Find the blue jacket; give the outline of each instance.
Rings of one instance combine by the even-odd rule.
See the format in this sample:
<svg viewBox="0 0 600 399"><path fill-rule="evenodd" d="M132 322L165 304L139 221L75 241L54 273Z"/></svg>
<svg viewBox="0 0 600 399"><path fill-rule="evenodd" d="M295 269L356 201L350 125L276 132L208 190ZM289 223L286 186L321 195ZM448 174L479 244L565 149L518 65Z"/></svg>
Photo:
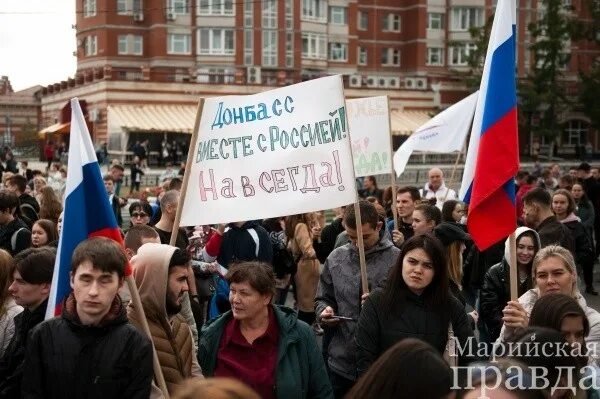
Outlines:
<svg viewBox="0 0 600 399"><path fill-rule="evenodd" d="M311 328L305 323L297 319L297 315L295 311L287 307L273 306L280 332L275 386L274 390L278 399L326 399L333 398L332 388L328 379L322 355ZM224 329L227 324L232 317L233 312L229 311L208 322L202 329L199 348L199 362L205 377L213 377L217 362L217 353Z"/></svg>

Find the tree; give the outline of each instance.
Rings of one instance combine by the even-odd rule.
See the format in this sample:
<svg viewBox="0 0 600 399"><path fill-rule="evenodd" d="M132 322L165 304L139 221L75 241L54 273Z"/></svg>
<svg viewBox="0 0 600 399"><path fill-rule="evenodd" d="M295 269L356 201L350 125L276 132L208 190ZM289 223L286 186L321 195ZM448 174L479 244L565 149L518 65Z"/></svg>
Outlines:
<svg viewBox="0 0 600 399"><path fill-rule="evenodd" d="M539 114L539 124L531 126L531 133L540 137L543 136L552 142L560 135L560 127L557 122L558 116L569 110L572 104L566 93L563 72L570 58L567 47L575 24L569 14L570 9L565 6L562 0L541 0L538 20L530 24L528 28L532 36L532 44L530 48L533 53L535 63L520 86L521 101L526 112Z"/></svg>

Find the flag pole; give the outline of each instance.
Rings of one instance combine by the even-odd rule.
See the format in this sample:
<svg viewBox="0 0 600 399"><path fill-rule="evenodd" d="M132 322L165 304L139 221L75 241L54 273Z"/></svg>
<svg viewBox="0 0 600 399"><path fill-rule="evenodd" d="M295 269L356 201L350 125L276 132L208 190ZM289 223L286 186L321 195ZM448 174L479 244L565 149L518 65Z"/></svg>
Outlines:
<svg viewBox="0 0 600 399"><path fill-rule="evenodd" d="M509 237L509 242L510 274L509 272L510 280L510 295L511 301L518 301L518 284L517 286L518 273L516 253L516 237L514 231Z"/></svg>
<svg viewBox="0 0 600 399"><path fill-rule="evenodd" d="M199 99L196 117L189 148L182 184L181 193L179 197L175 218L169 244L175 246L185 199L185 193L187 192L187 188L190 175L191 167L193 160L197 138L199 133L199 127L204 103L204 99Z"/></svg>
<svg viewBox="0 0 600 399"><path fill-rule="evenodd" d="M398 230L398 219L396 203L396 190L397 192L396 183L396 178L395 171L393 165L393 138L391 126L391 120L390 103L389 96L386 96L387 100L388 122L388 128L390 144L390 152L391 150L390 159L390 165L391 169L390 173L392 194L392 203L391 207L393 218L393 222L394 230Z"/></svg>
<svg viewBox="0 0 600 399"><path fill-rule="evenodd" d="M125 277L125 280L128 286L134 306L134 311L137 312L139 320L141 321L141 326L144 332L149 338L152 344L153 352L153 365L154 373L158 386L162 393L165 399L169 399L169 394L164 377L153 341L148 322L145 315L145 314L139 293L133 277L134 276L130 275Z"/></svg>
<svg viewBox="0 0 600 399"><path fill-rule="evenodd" d="M367 276L365 255L364 246L362 225L360 208L359 205L359 200L354 205L355 218L356 222L357 244L359 251L360 270L361 276L361 281L362 293L364 294L369 292Z"/></svg>
<svg viewBox="0 0 600 399"><path fill-rule="evenodd" d="M446 201L448 194L450 190L450 186L454 183L456 171L458 166L458 164L462 155L465 150L467 144L466 143L466 138L463 144L463 146L458 154L453 167L447 188L446 193L444 196L443 201Z"/></svg>

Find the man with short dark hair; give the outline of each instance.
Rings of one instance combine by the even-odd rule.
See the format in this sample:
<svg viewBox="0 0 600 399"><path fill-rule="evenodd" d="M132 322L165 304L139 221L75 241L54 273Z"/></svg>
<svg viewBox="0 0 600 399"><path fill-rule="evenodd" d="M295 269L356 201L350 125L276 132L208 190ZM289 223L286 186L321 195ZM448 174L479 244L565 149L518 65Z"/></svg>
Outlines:
<svg viewBox="0 0 600 399"><path fill-rule="evenodd" d="M36 199L32 196L26 193L27 185L27 179L21 175L15 174L7 180L6 188L14 193L18 196L20 205L19 206L20 212L23 217L23 221L27 224L30 229L38 218L40 207Z"/></svg>
<svg viewBox="0 0 600 399"><path fill-rule="evenodd" d="M398 217L398 230L394 231L394 224L393 220L389 220L387 227L392 234L393 242L397 247L401 247L403 243L414 235L414 231L412 227L412 215L415 207L421 199L420 192L416 187L410 186L405 186L398 189L396 193L396 205Z"/></svg>
<svg viewBox="0 0 600 399"><path fill-rule="evenodd" d="M143 245L147 243L155 243L160 244L160 238L155 229L147 225L133 225L127 232L124 239L125 253L129 261L132 257L137 254L138 249ZM119 291L119 294L125 306L128 305L131 299L131 295L128 285L124 284Z"/></svg>
<svg viewBox="0 0 600 399"><path fill-rule="evenodd" d="M330 371L330 379L336 398L342 398L349 390L357 379L354 335L360 311L362 293L359 255L357 244L358 235L354 208L350 206L345 209L343 220L350 242L333 250L325 262L318 286L315 302L315 312L323 327L337 327L328 347L328 363ZM383 224L374 205L367 201L361 200L359 204L361 215L362 229L368 280L370 289L376 289L385 279L389 270L397 261L400 251L384 235ZM335 316L342 316L350 319L340 319Z"/></svg>
<svg viewBox="0 0 600 399"><path fill-rule="evenodd" d="M118 226L121 227L123 222L121 211L121 208L127 204L127 200L120 198L117 193L116 195L115 182L114 178L110 175L105 175L103 178L104 185L116 219Z"/></svg>
<svg viewBox="0 0 600 399"><path fill-rule="evenodd" d="M575 247L572 235L568 227L558 221L551 208L552 204L552 200L550 195L545 189L537 187L531 190L523 197L523 217L526 224L537 231L541 242L542 248L551 245L559 245L569 250L575 257Z"/></svg>
<svg viewBox="0 0 600 399"><path fill-rule="evenodd" d="M125 309L118 295L118 290L123 284L127 259L122 248L113 240L103 237L95 237L81 242L73 253L71 264L70 283L72 291L63 303L61 315L38 325L30 334L24 366L22 395L27 398L45 398L49 399L102 397L107 398L132 398L145 399L149 397L153 374L152 361L152 346L149 339L128 322Z"/></svg>
<svg viewBox="0 0 600 399"><path fill-rule="evenodd" d="M54 250L48 247L30 248L18 254L15 258L16 267L13 275L14 279L8 290L17 304L23 307L25 311L14 317L15 331L10 344L0 359L0 399L6 399L20 398L21 393L21 383L23 372L23 364L27 347L30 341L28 339L29 333L33 328L44 320L50 291L56 254Z"/></svg>
<svg viewBox="0 0 600 399"><path fill-rule="evenodd" d="M188 290L187 281L188 277L190 256L178 248L169 245L150 243L141 246L132 260L134 275L157 354L170 395L189 378L202 376L196 356L191 330L184 317L179 314L181 310L183 296ZM134 307L131 303L128 308L129 321L142 331L142 324Z"/></svg>
<svg viewBox="0 0 600 399"><path fill-rule="evenodd" d="M31 232L26 224L18 217L14 215L19 205L19 200L16 193L3 188L0 192L0 248L4 249L14 256L15 255L31 246Z"/></svg>
<svg viewBox="0 0 600 399"><path fill-rule="evenodd" d="M120 190L123 180L124 173L125 171L123 166L119 164L114 164L110 167L109 172L110 176L113 178L114 186L114 193L116 196L120 196Z"/></svg>

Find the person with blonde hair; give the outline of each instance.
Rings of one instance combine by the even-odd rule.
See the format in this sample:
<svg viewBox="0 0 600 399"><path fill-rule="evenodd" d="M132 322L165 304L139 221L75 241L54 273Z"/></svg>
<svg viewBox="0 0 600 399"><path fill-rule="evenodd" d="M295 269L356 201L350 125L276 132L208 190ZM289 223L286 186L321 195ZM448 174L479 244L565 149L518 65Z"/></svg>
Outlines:
<svg viewBox="0 0 600 399"><path fill-rule="evenodd" d="M518 332L528 327L531 310L539 298L550 293L561 293L570 296L576 300L584 311L589 321L590 327L589 334L586 338L586 342L597 346L600 342L600 314L595 310L587 306L586 301L579 291L577 284L577 273L574 258L570 251L560 246L552 245L541 249L534 258L532 269L532 275L534 282L534 287L528 291L516 301L509 301L503 311L503 325L497 342L507 341Z"/></svg>
<svg viewBox="0 0 600 399"><path fill-rule="evenodd" d="M233 378L208 378L202 379L188 380L177 392L172 398L175 399L203 399L207 398L216 399L260 399L259 395L245 384Z"/></svg>
<svg viewBox="0 0 600 399"><path fill-rule="evenodd" d="M11 255L6 251L0 249L0 353L4 353L10 342L14 334L15 330L14 317L23 311L23 307L17 305L14 299L9 292L9 286L12 284L15 267L15 263Z"/></svg>
<svg viewBox="0 0 600 399"><path fill-rule="evenodd" d="M59 217L63 210L62 204L55 192L51 187L47 186L41 188L39 195L40 208L39 217L41 219L47 219L57 224Z"/></svg>

